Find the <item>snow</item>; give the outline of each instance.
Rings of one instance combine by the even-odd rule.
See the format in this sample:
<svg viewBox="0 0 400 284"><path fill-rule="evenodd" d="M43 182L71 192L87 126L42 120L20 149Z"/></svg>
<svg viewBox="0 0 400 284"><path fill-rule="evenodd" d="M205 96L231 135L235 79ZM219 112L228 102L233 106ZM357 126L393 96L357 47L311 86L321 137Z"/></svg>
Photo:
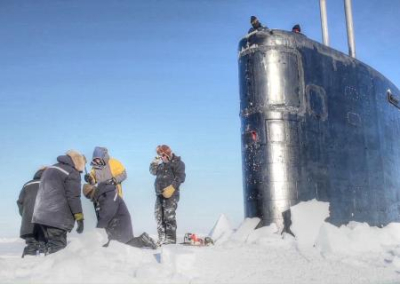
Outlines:
<svg viewBox="0 0 400 284"><path fill-rule="evenodd" d="M69 236L69 243L66 249L45 257L20 257L24 244L20 239L0 238L0 283L232 283L400 283L400 223L392 223L383 228L371 227L364 223L351 222L346 226L337 227L323 221L329 216L329 204L313 200L301 203L291 208L292 222L291 230L295 233L296 237L286 234L281 234L275 224L257 229L259 218L245 219L238 228L233 230L227 216L221 215L209 234L216 241L215 246L201 247L174 245L164 246L157 250L139 249L116 242L111 242L109 248L102 248L107 239L104 230L96 229L86 231L81 235Z"/></svg>
<svg viewBox="0 0 400 284"><path fill-rule="evenodd" d="M325 220L325 219L329 217L329 203L325 202L319 202L314 199L308 202L302 202L290 208L292 219L292 224L290 228L296 237L297 241L300 246L313 246L318 235L321 227Z"/></svg>

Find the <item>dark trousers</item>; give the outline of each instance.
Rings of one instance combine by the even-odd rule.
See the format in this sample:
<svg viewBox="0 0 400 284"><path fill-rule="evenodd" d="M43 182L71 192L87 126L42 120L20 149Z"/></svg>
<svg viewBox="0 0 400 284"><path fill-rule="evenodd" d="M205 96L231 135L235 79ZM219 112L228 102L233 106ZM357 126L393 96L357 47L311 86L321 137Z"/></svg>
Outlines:
<svg viewBox="0 0 400 284"><path fill-rule="evenodd" d="M127 244L134 247L141 248L149 248L156 249L157 247L157 245L155 241L145 232L138 237L135 237L126 243Z"/></svg>
<svg viewBox="0 0 400 284"><path fill-rule="evenodd" d="M132 239L125 243L125 244L129 245L133 247L140 248L149 247L152 245L149 245L141 236L139 237L133 237ZM102 246L107 248L112 240L112 239L108 239L108 241L107 243Z"/></svg>
<svg viewBox="0 0 400 284"><path fill-rule="evenodd" d="M33 233L22 236L23 239L25 239L26 246L23 251L22 258L26 255L35 255L39 253L46 253L46 249L45 242L46 242L44 234L39 225L35 224L34 227Z"/></svg>
<svg viewBox="0 0 400 284"><path fill-rule="evenodd" d="M162 243L176 243L176 232L177 228L176 215L176 210L178 206L179 197L179 193L175 193L171 198L165 198L161 195L157 196L155 206L155 216L157 224L157 228L159 240Z"/></svg>
<svg viewBox="0 0 400 284"><path fill-rule="evenodd" d="M54 253L60 250L65 248L67 244L67 231L62 229L57 228L43 225L40 225L40 226L42 230L46 241L47 253L49 254Z"/></svg>
<svg viewBox="0 0 400 284"><path fill-rule="evenodd" d="M134 247L141 248L146 247L147 245L143 240L141 237L135 237L133 238L129 241L125 244L127 244Z"/></svg>

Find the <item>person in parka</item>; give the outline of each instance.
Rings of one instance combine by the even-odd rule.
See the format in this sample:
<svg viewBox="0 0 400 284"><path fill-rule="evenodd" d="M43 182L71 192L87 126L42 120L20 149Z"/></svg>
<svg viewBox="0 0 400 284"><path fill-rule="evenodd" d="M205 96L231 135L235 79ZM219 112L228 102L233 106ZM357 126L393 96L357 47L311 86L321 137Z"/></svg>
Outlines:
<svg viewBox="0 0 400 284"><path fill-rule="evenodd" d="M151 174L156 175L155 184L156 201L155 204L155 215L159 240L158 241L160 245L167 244L176 244L176 232L177 228L176 215L176 211L180 195L180 185L184 182L186 177L185 170L185 165L181 158L175 155L168 145L159 145L156 150L158 156L151 162L149 170Z"/></svg>
<svg viewBox="0 0 400 284"><path fill-rule="evenodd" d="M67 232L71 231L77 221L77 232L82 233L84 228L82 206L80 197L81 195L81 178L80 173L84 170L86 162L86 158L77 151L71 150L64 155L57 157L58 163L48 167L42 174L33 214L32 222L39 225L43 231L46 241L47 253L54 253L66 247L67 243Z"/></svg>
<svg viewBox="0 0 400 284"><path fill-rule="evenodd" d="M153 239L145 232L138 237L134 237L131 220L131 217L127 207L123 199L118 194L115 189L115 185L110 184L106 182L102 182L97 185L84 184L83 191L84 196L91 200L94 205L97 218L97 228L104 228L108 236L108 242L103 246L107 247L111 240L115 240L125 244L140 248L148 247L156 250L157 246Z"/></svg>
<svg viewBox="0 0 400 284"><path fill-rule="evenodd" d="M119 196L121 197L123 196L121 183L127 178L127 174L125 169L121 162L115 159L110 157L108 153L108 149L104 147L95 147L92 158L91 164L92 168L91 171L84 176L84 180L88 183L94 185L98 183L105 182L111 183L116 185Z"/></svg>
<svg viewBox="0 0 400 284"><path fill-rule="evenodd" d="M19 197L17 203L19 209L19 213L21 217L20 237L25 240L26 245L23 251L22 258L26 255L34 255L46 252L45 247L45 240L42 231L38 225L32 223L32 217L36 198L39 187L40 179L46 167L42 167L35 173L33 179L26 183L24 185L20 192Z"/></svg>

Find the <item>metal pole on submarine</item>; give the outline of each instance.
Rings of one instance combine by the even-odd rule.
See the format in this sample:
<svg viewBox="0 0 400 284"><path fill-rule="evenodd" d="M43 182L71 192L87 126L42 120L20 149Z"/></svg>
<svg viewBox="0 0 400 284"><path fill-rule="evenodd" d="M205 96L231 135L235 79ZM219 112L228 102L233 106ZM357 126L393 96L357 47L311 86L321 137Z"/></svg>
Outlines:
<svg viewBox="0 0 400 284"><path fill-rule="evenodd" d="M355 43L354 33L354 29L352 11L352 0L344 0L345 8L346 19L347 35L349 51L349 56L356 58Z"/></svg>
<svg viewBox="0 0 400 284"><path fill-rule="evenodd" d="M320 0L320 8L321 22L322 28L323 44L327 46L329 46L329 37L327 19L327 13L326 4L326 0Z"/></svg>

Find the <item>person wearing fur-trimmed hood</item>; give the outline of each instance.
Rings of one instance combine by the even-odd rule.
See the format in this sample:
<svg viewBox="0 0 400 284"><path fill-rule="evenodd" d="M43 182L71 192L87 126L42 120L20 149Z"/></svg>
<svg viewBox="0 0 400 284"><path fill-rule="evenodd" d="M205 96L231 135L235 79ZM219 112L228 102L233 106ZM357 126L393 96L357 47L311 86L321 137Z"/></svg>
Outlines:
<svg viewBox="0 0 400 284"><path fill-rule="evenodd" d="M93 185L98 184L104 182L114 185L120 197L123 197L121 183L127 178L127 174L125 168L120 161L114 158L110 157L107 148L97 146L99 147L95 147L92 157L92 160L90 164L92 167L91 171L84 176L84 180L88 183Z"/></svg>
<svg viewBox="0 0 400 284"><path fill-rule="evenodd" d="M23 251L22 258L26 255L35 255L38 253L45 253L45 240L42 231L38 225L32 223L32 217L36 198L39 187L40 181L42 174L46 168L42 167L35 173L33 179L24 184L24 185L20 192L17 202L19 213L21 217L20 238L25 240L26 245Z"/></svg>
<svg viewBox="0 0 400 284"><path fill-rule="evenodd" d="M78 152L70 149L66 154L57 157L58 163L46 168L42 175L35 203L32 222L39 225L43 231L46 241L47 253L53 253L59 251L67 246L67 233L73 229L75 222L77 222L77 232L82 233L84 228L83 219L83 214L81 200L81 174L85 168L86 158Z"/></svg>
<svg viewBox="0 0 400 284"><path fill-rule="evenodd" d="M149 170L151 174L156 175L155 184L154 182L156 196L155 211L155 215L159 240L160 245L176 243L176 232L177 228L176 213L180 196L180 186L185 180L186 176L185 169L185 165L181 158L173 153L170 147L166 145L158 145L156 151L158 156L151 162Z"/></svg>
<svg viewBox="0 0 400 284"><path fill-rule="evenodd" d="M83 189L83 195L92 201L94 205L97 218L97 228L104 228L108 236L108 242L103 246L107 247L110 241L113 240L139 248L148 247L154 249L158 248L153 239L145 232L138 237L134 237L130 213L124 201L115 190L114 186L105 182L101 182L97 186L89 184L84 184Z"/></svg>

